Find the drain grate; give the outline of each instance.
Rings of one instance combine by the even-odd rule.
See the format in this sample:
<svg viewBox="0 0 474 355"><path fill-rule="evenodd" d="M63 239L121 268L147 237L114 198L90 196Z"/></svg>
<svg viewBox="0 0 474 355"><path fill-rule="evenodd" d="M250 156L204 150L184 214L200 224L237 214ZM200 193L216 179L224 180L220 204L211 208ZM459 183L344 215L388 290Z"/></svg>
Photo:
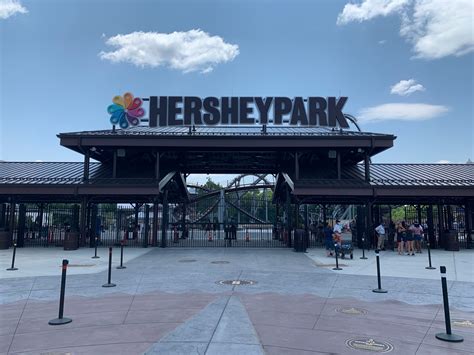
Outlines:
<svg viewBox="0 0 474 355"><path fill-rule="evenodd" d="M73 267L93 267L97 265L93 264L68 264L68 268ZM62 265L58 266L62 268Z"/></svg>
<svg viewBox="0 0 474 355"><path fill-rule="evenodd" d="M386 353L390 352L394 349L393 345L385 341L378 341L371 338L352 338L346 340L346 344L349 348L353 349L369 351L371 352Z"/></svg>
<svg viewBox="0 0 474 355"><path fill-rule="evenodd" d="M217 284L228 285L238 286L239 285L253 285L257 283L256 281L248 280L222 280L216 282Z"/></svg>
<svg viewBox="0 0 474 355"><path fill-rule="evenodd" d="M228 264L231 262L227 261L213 261L210 263L215 264Z"/></svg>
<svg viewBox="0 0 474 355"><path fill-rule="evenodd" d="M184 263L190 263L198 261L195 259L182 259L180 260L179 261L179 262Z"/></svg>
<svg viewBox="0 0 474 355"><path fill-rule="evenodd" d="M361 308L351 307L342 307L334 309L336 312L345 314L350 315L361 315L366 314L369 312L366 310Z"/></svg>

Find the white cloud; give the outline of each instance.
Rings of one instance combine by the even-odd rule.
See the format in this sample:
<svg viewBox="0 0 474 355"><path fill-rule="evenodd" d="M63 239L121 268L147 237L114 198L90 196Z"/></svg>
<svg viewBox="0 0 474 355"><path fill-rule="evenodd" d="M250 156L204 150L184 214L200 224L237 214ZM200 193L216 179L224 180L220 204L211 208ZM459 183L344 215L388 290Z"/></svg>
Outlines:
<svg viewBox="0 0 474 355"><path fill-rule="evenodd" d="M109 60L116 63L121 62L127 62L140 67L156 67L165 66L179 70L185 73L189 72L198 71L202 73L207 73L213 70L217 64L228 62L233 60L239 53L239 49L238 45L228 44L219 36L211 36L207 33L199 29L195 29L185 32L162 33L152 32L135 32L123 35L117 35L109 38L105 43L118 49L108 52L102 51L99 55L102 59Z"/></svg>
<svg viewBox="0 0 474 355"><path fill-rule="evenodd" d="M445 57L451 55L460 56L474 50L473 17L473 4L472 0L416 0L413 13L410 19L409 15L403 18L400 34L405 37L413 44L413 49L417 58L434 59Z"/></svg>
<svg viewBox="0 0 474 355"><path fill-rule="evenodd" d="M360 22L372 19L379 16L386 16L391 14L400 11L413 0L365 0L360 4L350 3L345 5L343 11L338 15L337 22L338 25L343 25L355 21Z"/></svg>
<svg viewBox="0 0 474 355"><path fill-rule="evenodd" d="M342 25L352 22L363 22L381 16L386 16L397 13L402 19L400 34L412 44L415 58L436 59L452 55L459 56L474 51L473 18L474 1L470 0L364 0L359 4L346 4L342 12L338 15L337 24Z"/></svg>
<svg viewBox="0 0 474 355"><path fill-rule="evenodd" d="M396 84L392 86L391 87L391 94L396 94L402 96L407 96L417 91L425 91L425 89L422 84L417 84L415 79L410 79L408 80L402 80Z"/></svg>
<svg viewBox="0 0 474 355"><path fill-rule="evenodd" d="M20 2L17 0L0 0L0 19L6 19L16 14L17 13L26 13L28 12L26 8L22 6Z"/></svg>
<svg viewBox="0 0 474 355"><path fill-rule="evenodd" d="M377 44L383 45L388 41L385 40L381 40L377 42L379 43Z"/></svg>
<svg viewBox="0 0 474 355"><path fill-rule="evenodd" d="M358 117L359 122L365 123L368 122L377 122L391 120L418 121L431 119L439 116L449 111L449 110L446 106L425 104L421 103L389 103L371 107L365 108L360 111Z"/></svg>
<svg viewBox="0 0 474 355"><path fill-rule="evenodd" d="M451 162L447 160L440 160L435 163L437 164L450 164Z"/></svg>

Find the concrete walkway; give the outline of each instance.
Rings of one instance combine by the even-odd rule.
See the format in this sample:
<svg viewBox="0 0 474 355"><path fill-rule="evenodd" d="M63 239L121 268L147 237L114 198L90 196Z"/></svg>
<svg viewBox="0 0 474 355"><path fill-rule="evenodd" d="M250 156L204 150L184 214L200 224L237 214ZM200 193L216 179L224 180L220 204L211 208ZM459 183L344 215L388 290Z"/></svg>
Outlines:
<svg viewBox="0 0 474 355"><path fill-rule="evenodd" d="M408 263L394 268L398 274L382 278L382 286L389 291L386 295L373 293L378 283L370 270L374 258L364 261L359 259L341 261L345 270L336 272L330 269L333 259L325 258L323 250L311 250L307 255L286 249L151 249L145 250L126 248L127 269L113 270L112 281L118 285L114 288L102 288L107 276L103 266L87 267L87 274L78 274L84 267L76 267L75 275L68 275L66 297L65 316L73 318L73 323L61 326L48 326L47 321L57 317L62 250L47 249L35 255L36 259L16 264L20 271L3 273L0 285L0 354L276 354L359 354L387 348L394 354L470 354L474 348L474 283L463 270L450 275L448 282L454 332L464 336L465 342L456 344L436 340L434 334L443 330L442 296L438 269L425 278L422 257L396 256L386 252L382 255L382 271L392 270L389 263ZM467 260L467 267L471 267L469 250L458 253L439 252L436 258L455 259L453 263L458 266ZM90 262L91 248L70 252L68 257L76 262ZM8 266L8 253L1 253L0 264ZM57 275L48 276L53 265ZM114 267L118 265L118 258L114 258ZM33 264L49 266L33 268ZM243 281L255 281L244 286ZM18 251L25 254L31 249ZM228 285L219 281L231 281Z"/></svg>

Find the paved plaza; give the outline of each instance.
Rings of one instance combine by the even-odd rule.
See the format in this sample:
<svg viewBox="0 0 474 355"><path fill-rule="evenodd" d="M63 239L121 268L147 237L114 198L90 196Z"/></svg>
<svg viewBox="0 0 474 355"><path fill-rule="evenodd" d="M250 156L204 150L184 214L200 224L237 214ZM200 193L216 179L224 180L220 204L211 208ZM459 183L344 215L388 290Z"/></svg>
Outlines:
<svg viewBox="0 0 474 355"><path fill-rule="evenodd" d="M0 354L310 354L367 354L385 351L391 354L474 354L474 251L451 252L434 250L432 254L435 270L425 270L428 263L426 252L412 256L400 256L391 251L381 252L382 286L389 293L379 294L371 292L377 285L374 251L365 252L369 260L360 260L360 250L355 251L354 259L340 260L342 271L333 271L335 259L326 257L323 249L311 249L306 253L296 253L289 249L243 249L233 248L195 249L125 248L125 269L117 271L119 248L114 249L112 280L118 286L111 288L101 287L107 280L107 248L99 249L100 259L91 259L94 250L86 248L74 251L64 251L58 248L19 249L16 264L18 271L4 271L10 264L12 250L0 250ZM434 335L444 331L444 320L439 265L448 267L448 282L453 332L464 337L463 343L448 343L437 340ZM74 319L71 324L50 327L48 321L57 317L60 282L61 261L64 257L70 260L68 273L64 316Z"/></svg>

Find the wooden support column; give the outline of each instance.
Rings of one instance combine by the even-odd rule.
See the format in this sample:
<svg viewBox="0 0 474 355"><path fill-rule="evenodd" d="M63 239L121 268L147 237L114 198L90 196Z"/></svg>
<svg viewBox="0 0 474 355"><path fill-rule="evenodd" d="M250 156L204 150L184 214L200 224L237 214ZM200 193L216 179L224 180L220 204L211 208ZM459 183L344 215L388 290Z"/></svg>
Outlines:
<svg viewBox="0 0 474 355"><path fill-rule="evenodd" d="M162 214L161 243L160 247L164 249L167 245L167 235L168 215L169 208L168 203L168 189L166 186L163 193L162 210Z"/></svg>
<svg viewBox="0 0 474 355"><path fill-rule="evenodd" d="M84 246L86 242L87 228L86 224L87 222L87 198L83 197L81 202L80 211L80 220L79 224L80 238L80 246Z"/></svg>
<svg viewBox="0 0 474 355"><path fill-rule="evenodd" d="M435 234L434 225L433 206L434 205L430 204L427 209L427 215L428 235L428 239L430 244L430 248L437 248L436 238Z"/></svg>
<svg viewBox="0 0 474 355"><path fill-rule="evenodd" d="M465 221L465 227L466 241L467 243L466 247L467 249L471 249L472 237L472 206L471 206L468 201L465 205L465 217L464 215Z"/></svg>
<svg viewBox="0 0 474 355"><path fill-rule="evenodd" d="M370 180L370 165L369 156L367 152L365 152L364 161L365 180L367 182L371 181Z"/></svg>
<svg viewBox="0 0 474 355"><path fill-rule="evenodd" d="M149 205L147 204L145 204L144 213L145 213L144 220L144 232L143 243L143 247L146 248L148 247L148 240L150 227L149 222Z"/></svg>
<svg viewBox="0 0 474 355"><path fill-rule="evenodd" d="M9 235L10 241L10 245L12 245L14 238L15 218L15 213L16 205L13 199L12 200L10 203L10 212L9 227L10 237Z"/></svg>
<svg viewBox="0 0 474 355"><path fill-rule="evenodd" d="M114 149L113 152L113 156L112 177L115 178L117 177L117 149Z"/></svg>
<svg viewBox="0 0 474 355"><path fill-rule="evenodd" d="M181 236L183 239L187 237L186 221L186 217L187 207L186 203L183 203L182 210L182 222L181 220L182 228L182 236Z"/></svg>
<svg viewBox="0 0 474 355"><path fill-rule="evenodd" d="M287 187L286 190L286 199L285 203L286 209L286 215L287 219L286 223L287 235L287 247L291 248L292 244L291 239L291 207L290 194L289 187Z"/></svg>
<svg viewBox="0 0 474 355"><path fill-rule="evenodd" d="M372 247L373 246L375 241L374 238L375 237L373 229L373 216L372 211L373 203L369 201L366 205L366 240L368 247L368 249Z"/></svg>
<svg viewBox="0 0 474 355"><path fill-rule="evenodd" d="M26 214L26 208L25 204L20 204L19 206L18 227L18 231L16 240L17 242L17 246L20 247L24 247L24 236L25 232Z"/></svg>
<svg viewBox="0 0 474 355"><path fill-rule="evenodd" d="M89 245L91 248L95 247L95 237L97 237L99 242L100 240L100 233L98 233L98 231L100 227L98 224L98 209L97 204L93 204L91 207L91 221L90 225L91 227L91 231L89 235Z"/></svg>
<svg viewBox="0 0 474 355"><path fill-rule="evenodd" d="M152 246L158 246L158 229L159 225L158 218L159 208L159 203L157 198L154 199L153 208L153 220L152 239Z"/></svg>
<svg viewBox="0 0 474 355"><path fill-rule="evenodd" d="M438 247L440 248L444 248L445 246L445 232L444 219L443 206L442 204L438 204L438 230L439 230L438 235Z"/></svg>
<svg viewBox="0 0 474 355"><path fill-rule="evenodd" d="M417 221L421 226L422 222L422 215L421 206L419 203L417 206L417 219L418 219Z"/></svg>
<svg viewBox="0 0 474 355"><path fill-rule="evenodd" d="M336 155L337 169L337 179L340 180L341 180L342 173L341 160L341 154L339 150L338 150Z"/></svg>
<svg viewBox="0 0 474 355"><path fill-rule="evenodd" d="M158 181L160 181L160 153L158 150L156 153L155 170L155 179Z"/></svg>
<svg viewBox="0 0 474 355"><path fill-rule="evenodd" d="M295 152L295 180L299 180L300 176L299 171L299 153L297 152Z"/></svg>
<svg viewBox="0 0 474 355"><path fill-rule="evenodd" d="M90 152L88 148L87 149L84 155L84 164L83 177L83 181L86 182L89 180L90 160Z"/></svg>

